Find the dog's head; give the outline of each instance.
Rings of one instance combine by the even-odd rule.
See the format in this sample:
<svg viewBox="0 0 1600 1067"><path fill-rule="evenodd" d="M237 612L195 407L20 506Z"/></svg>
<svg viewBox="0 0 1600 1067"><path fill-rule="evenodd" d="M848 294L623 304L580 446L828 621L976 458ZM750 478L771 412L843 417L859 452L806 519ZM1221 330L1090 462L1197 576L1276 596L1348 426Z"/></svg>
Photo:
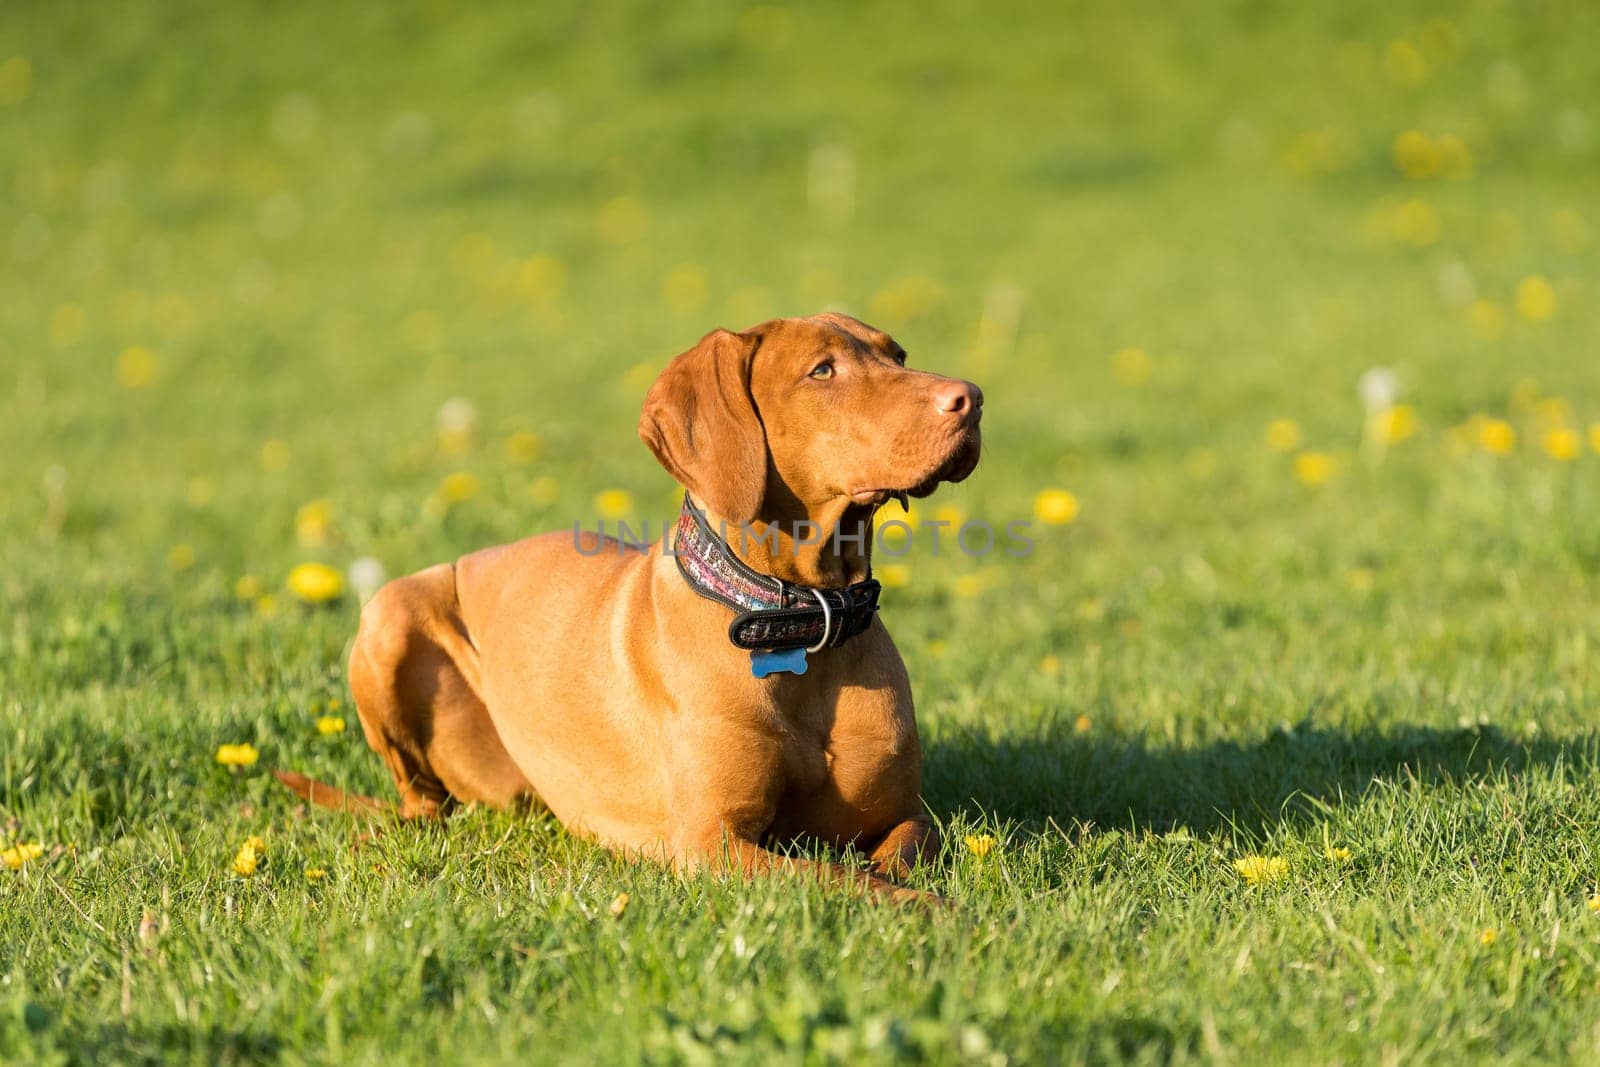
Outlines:
<svg viewBox="0 0 1600 1067"><path fill-rule="evenodd" d="M897 495L927 496L943 481L958 482L969 476L979 460L983 395L975 384L907 367L905 351L886 334L848 316L830 313L806 318L774 320L742 332L716 330L670 363L647 394L638 433L664 467L713 513L738 523L763 516L765 503L776 496L811 510L839 501L873 507Z"/></svg>

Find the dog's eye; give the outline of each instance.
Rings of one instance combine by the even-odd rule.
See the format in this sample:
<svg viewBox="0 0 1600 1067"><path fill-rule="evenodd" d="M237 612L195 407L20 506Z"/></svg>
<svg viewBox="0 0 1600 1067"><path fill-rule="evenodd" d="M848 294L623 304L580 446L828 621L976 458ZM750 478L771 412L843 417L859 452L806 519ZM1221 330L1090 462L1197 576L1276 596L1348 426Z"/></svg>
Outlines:
<svg viewBox="0 0 1600 1067"><path fill-rule="evenodd" d="M831 363L825 362L818 365L810 371L809 377L816 380L830 380L834 375L834 368Z"/></svg>

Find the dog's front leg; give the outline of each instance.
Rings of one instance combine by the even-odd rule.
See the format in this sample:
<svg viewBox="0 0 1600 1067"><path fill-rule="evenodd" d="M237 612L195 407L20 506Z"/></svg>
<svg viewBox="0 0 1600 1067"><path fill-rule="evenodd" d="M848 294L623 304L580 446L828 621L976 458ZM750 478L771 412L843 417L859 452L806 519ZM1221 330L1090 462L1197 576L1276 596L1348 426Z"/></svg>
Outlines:
<svg viewBox="0 0 1600 1067"><path fill-rule="evenodd" d="M754 841L725 833L718 833L713 840L704 839L677 850L676 865L683 869L709 868L723 870L736 870L749 875L792 872L844 887L855 892L871 894L895 903L942 904L937 895L901 886L877 874L836 863L784 856L770 851Z"/></svg>
<svg viewBox="0 0 1600 1067"><path fill-rule="evenodd" d="M913 869L924 863L930 863L937 857L940 847L940 836L926 815L918 815L896 825L875 844L870 846L869 856L874 870L895 879L907 879Z"/></svg>

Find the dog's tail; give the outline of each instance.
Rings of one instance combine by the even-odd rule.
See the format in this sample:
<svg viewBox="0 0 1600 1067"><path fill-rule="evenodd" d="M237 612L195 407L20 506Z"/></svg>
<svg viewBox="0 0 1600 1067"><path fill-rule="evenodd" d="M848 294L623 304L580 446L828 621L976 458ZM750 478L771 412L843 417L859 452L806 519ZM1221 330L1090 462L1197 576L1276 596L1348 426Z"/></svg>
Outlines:
<svg viewBox="0 0 1600 1067"><path fill-rule="evenodd" d="M313 779L294 771L277 769L272 772L276 778L297 795L317 807L371 817L395 815L398 810L395 805L372 797L350 792Z"/></svg>

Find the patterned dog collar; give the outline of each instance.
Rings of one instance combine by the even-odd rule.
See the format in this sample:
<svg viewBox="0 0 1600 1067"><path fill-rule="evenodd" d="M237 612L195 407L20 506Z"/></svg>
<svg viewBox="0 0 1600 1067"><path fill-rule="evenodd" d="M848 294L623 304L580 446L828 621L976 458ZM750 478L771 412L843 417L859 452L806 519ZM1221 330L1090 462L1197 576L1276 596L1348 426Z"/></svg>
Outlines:
<svg viewBox="0 0 1600 1067"><path fill-rule="evenodd" d="M673 550L681 574L696 593L738 612L729 627L729 638L735 646L748 651L833 648L868 629L878 608L880 584L871 577L843 588L828 589L792 584L756 571L737 558L727 543L710 528L703 513L694 507L686 494L674 536Z"/></svg>

